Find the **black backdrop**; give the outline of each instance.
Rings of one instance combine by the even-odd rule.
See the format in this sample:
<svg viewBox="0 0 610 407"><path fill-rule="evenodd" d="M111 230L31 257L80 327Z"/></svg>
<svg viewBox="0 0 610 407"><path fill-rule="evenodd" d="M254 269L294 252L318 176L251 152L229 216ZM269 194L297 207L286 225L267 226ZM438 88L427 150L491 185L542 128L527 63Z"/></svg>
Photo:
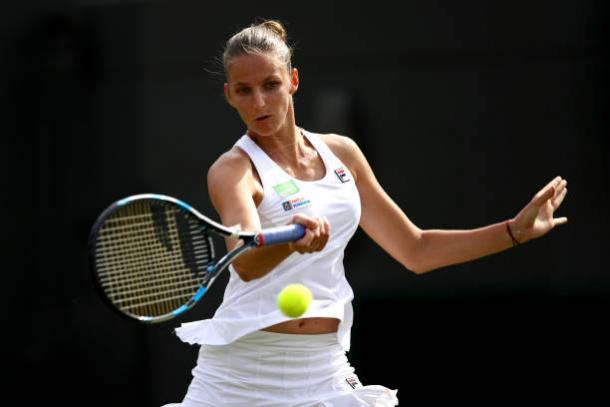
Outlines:
<svg viewBox="0 0 610 407"><path fill-rule="evenodd" d="M501 254L417 276L403 269L359 231L346 251L346 270L356 295L351 361L363 382L397 388L403 405L416 399L496 402L508 399L544 401L576 394L588 398L603 382L610 277L606 268L608 177L608 65L605 59L609 33L602 1L485 2L411 1L398 4L338 2L242 2L84 0L57 2L3 2L1 85L4 118L0 124L3 211L2 254L3 345L9 381L3 398L27 404L155 406L182 399L198 349L180 342L172 332L180 322L209 317L222 296L223 280L214 286L205 302L179 321L145 328L120 318L105 307L95 292L88 272L86 246L88 231L98 213L113 200L138 192L156 192L179 196L206 213L214 214L206 194L205 169L244 132L238 117L222 100L222 78L211 72L228 36L260 16L284 20L295 48L295 64L300 70L301 86L296 96L297 123L315 132L331 131L352 136L362 146L382 184L413 221L422 228L470 228L510 218L555 174L569 179L569 195L560 211L571 223L544 238Z"/></svg>

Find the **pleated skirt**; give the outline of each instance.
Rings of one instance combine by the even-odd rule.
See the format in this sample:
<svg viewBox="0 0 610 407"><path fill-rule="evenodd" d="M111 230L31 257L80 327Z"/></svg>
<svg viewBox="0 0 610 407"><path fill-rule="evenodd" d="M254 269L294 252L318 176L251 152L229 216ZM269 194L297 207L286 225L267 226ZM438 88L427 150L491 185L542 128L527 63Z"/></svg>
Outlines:
<svg viewBox="0 0 610 407"><path fill-rule="evenodd" d="M281 407L319 407L394 406L398 404L396 391L377 385L362 385L338 342L336 334L308 335L282 334L263 331L257 331L227 345L201 345L197 365L192 371L193 379L181 404L169 404L164 407L242 406Z"/></svg>

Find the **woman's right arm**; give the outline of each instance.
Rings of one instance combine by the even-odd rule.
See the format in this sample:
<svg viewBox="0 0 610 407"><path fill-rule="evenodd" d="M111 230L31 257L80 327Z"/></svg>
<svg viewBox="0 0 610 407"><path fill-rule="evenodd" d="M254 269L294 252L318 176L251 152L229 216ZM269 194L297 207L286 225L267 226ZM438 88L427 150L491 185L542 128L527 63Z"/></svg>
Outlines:
<svg viewBox="0 0 610 407"><path fill-rule="evenodd" d="M242 230L256 231L261 229L260 219L256 209L255 196L262 195L262 188L254 175L252 165L247 155L237 148L233 148L218 159L210 168L207 175L208 191L212 202L221 219L221 223L228 226L239 224ZM322 218L315 218L297 215L292 219L292 223L300 223L306 227L306 234L301 240L288 244L280 244L251 250L241 255L233 261L233 267L243 281L248 281L259 278L265 275L295 251L302 253L307 253L322 250L328 240L329 232L328 221ZM226 239L228 251L237 246L241 241L233 239Z"/></svg>

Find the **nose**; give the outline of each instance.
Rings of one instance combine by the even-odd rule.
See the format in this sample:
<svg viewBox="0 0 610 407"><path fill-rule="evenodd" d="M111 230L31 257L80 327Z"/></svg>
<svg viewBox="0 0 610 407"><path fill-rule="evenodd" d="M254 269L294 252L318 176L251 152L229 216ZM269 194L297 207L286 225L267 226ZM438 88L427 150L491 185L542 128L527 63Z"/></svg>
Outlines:
<svg viewBox="0 0 610 407"><path fill-rule="evenodd" d="M263 92L259 90L255 90L253 93L253 101L254 105L256 108L260 108L265 107L266 104Z"/></svg>

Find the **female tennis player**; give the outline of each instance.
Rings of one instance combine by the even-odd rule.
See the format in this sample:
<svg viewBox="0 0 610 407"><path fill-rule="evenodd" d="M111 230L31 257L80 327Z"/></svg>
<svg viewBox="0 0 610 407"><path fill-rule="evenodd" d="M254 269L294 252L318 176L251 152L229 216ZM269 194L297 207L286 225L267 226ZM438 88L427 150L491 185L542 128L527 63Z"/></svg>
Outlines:
<svg viewBox="0 0 610 407"><path fill-rule="evenodd" d="M567 194L566 181L558 177L549 182L514 218L473 230L420 230L383 190L359 147L349 138L333 134L316 134L296 126L293 97L299 86L299 72L291 63L291 52L284 27L278 21L266 21L242 30L228 40L223 56L226 79L224 90L227 102L236 109L247 129L245 134L210 167L208 175L209 195L224 225L240 225L245 231L297 222L306 226L306 235L297 242L252 250L236 259L230 268L230 277L222 303L212 319L184 324L176 332L183 341L201 346L192 381L181 405L185 407L218 406L397 406L397 391L382 386L361 384L345 356L350 344L353 292L346 279L342 260L346 245L359 225L379 245L406 268L418 274L442 267L483 257L539 237L568 220L553 216ZM303 318L291 319L283 315L276 306L277 295L286 285L297 282L310 287L314 298Z"/></svg>

